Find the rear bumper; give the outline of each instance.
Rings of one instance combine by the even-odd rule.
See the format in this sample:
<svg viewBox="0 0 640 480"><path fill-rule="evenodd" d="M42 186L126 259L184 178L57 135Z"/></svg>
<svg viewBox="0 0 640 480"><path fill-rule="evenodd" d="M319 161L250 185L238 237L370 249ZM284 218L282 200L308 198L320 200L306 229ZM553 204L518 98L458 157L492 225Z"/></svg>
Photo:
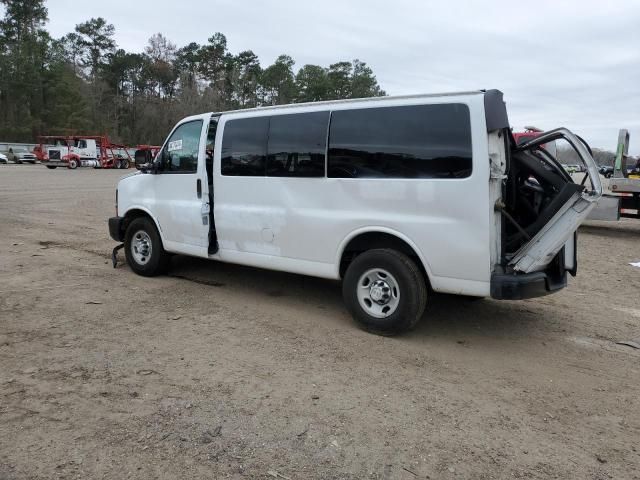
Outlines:
<svg viewBox="0 0 640 480"><path fill-rule="evenodd" d="M111 217L108 221L109 233L112 239L118 242L124 242L124 217Z"/></svg>
<svg viewBox="0 0 640 480"><path fill-rule="evenodd" d="M538 297L551 294L563 288L567 285L567 272L559 276L552 276L545 272L533 272L526 274L493 274L491 280L491 297L495 299L504 300L518 300Z"/></svg>
<svg viewBox="0 0 640 480"><path fill-rule="evenodd" d="M546 270L527 273L508 273L501 271L494 272L491 277L490 292L492 298L502 300L518 300L538 297L548 295L562 289L567 286L567 273L572 273L574 276L577 269L577 261L575 257L575 252L576 248L574 246L574 260L573 267L568 271L565 262L565 248L561 249L554 259L548 266Z"/></svg>

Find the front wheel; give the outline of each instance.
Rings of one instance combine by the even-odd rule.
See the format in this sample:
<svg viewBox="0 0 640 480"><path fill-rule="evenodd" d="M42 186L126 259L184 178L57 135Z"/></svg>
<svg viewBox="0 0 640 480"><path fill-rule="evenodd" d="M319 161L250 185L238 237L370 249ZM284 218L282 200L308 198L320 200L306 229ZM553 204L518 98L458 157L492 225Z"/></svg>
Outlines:
<svg viewBox="0 0 640 480"><path fill-rule="evenodd" d="M343 282L343 296L347 308L362 328L373 333L390 336L409 330L417 324L425 309L427 297L427 289L424 276L413 260L403 253L390 249L373 249L358 255L348 267Z"/></svg>
<svg viewBox="0 0 640 480"><path fill-rule="evenodd" d="M158 232L154 224L150 218L142 217L133 220L129 225L126 231L125 238L125 255L128 263L134 272L140 275L147 276L155 276L166 272L170 257L164 249Z"/></svg>
<svg viewBox="0 0 640 480"><path fill-rule="evenodd" d="M78 167L78 163L80 163L75 159L70 159L68 162L68 168L71 169L75 169Z"/></svg>

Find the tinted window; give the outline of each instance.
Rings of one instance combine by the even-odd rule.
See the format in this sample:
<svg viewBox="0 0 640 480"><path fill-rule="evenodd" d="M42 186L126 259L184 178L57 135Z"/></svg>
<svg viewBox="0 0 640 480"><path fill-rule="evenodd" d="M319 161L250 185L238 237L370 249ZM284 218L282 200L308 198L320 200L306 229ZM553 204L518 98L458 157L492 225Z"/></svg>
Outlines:
<svg viewBox="0 0 640 480"><path fill-rule="evenodd" d="M265 176L265 170L267 143L267 134L269 122L269 117L259 117L227 121L224 127L221 157L222 157L221 172L224 175L255 176Z"/></svg>
<svg viewBox="0 0 640 480"><path fill-rule="evenodd" d="M200 139L203 121L201 120L181 124L172 134L165 146L160 157L162 172L195 173L197 169Z"/></svg>
<svg viewBox="0 0 640 480"><path fill-rule="evenodd" d="M267 176L318 177L325 177L325 156L327 131L329 116L329 112L312 112L310 113L282 115L271 117L269 131L267 166Z"/></svg>
<svg viewBox="0 0 640 480"><path fill-rule="evenodd" d="M469 110L465 104L443 104L376 108L334 111L331 118L328 169L328 177L341 178L460 178L470 176L472 167L472 153Z"/></svg>

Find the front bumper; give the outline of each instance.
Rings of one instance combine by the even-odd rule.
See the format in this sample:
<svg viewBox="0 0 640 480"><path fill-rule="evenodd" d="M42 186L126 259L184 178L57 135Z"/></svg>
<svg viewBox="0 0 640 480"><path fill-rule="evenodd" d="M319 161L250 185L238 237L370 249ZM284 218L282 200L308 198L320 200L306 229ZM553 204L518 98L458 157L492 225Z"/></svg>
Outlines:
<svg viewBox="0 0 640 480"><path fill-rule="evenodd" d="M519 300L538 297L548 295L560 290L567 286L567 275L568 271L565 265L565 248L562 248L554 259L544 271L539 271L528 273L509 273L502 271L496 271L491 275L490 292L492 298L500 300ZM569 273L575 274L577 263L574 259L574 266Z"/></svg>
<svg viewBox="0 0 640 480"><path fill-rule="evenodd" d="M111 217L108 221L109 233L112 239L118 242L124 242L124 217Z"/></svg>

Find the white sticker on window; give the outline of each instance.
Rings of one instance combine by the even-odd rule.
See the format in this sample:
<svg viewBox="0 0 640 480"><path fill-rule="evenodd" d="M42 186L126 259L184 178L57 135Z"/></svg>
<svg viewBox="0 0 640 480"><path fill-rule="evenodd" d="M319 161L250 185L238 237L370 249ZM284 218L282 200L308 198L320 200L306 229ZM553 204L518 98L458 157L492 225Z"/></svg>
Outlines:
<svg viewBox="0 0 640 480"><path fill-rule="evenodd" d="M167 151L168 150L170 152L178 150L182 150L182 143L183 145L182 139L178 140L177 140L169 142Z"/></svg>

